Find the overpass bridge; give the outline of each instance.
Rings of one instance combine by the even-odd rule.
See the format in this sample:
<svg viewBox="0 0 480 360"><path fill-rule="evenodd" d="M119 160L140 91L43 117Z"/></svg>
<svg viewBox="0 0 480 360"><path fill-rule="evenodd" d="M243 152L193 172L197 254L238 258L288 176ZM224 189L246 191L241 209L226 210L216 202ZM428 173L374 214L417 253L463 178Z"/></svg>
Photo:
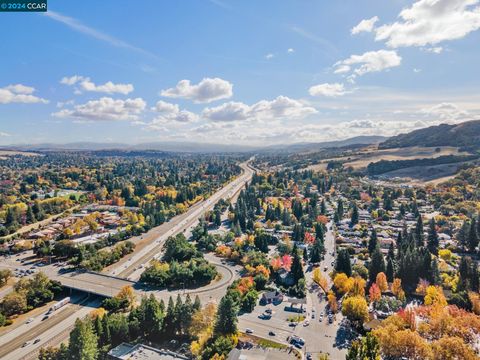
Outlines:
<svg viewBox="0 0 480 360"><path fill-rule="evenodd" d="M62 274L49 274L49 277L53 280L59 281L66 288L104 297L114 297L124 286L130 286L136 289L140 290L140 284L136 282L106 274L89 271L76 271Z"/></svg>

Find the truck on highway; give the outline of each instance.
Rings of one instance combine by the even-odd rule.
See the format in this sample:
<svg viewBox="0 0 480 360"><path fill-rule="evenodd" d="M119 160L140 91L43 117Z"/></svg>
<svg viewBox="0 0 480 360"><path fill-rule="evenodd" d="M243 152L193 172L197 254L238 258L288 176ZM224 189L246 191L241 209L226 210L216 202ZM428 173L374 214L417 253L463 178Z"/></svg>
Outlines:
<svg viewBox="0 0 480 360"><path fill-rule="evenodd" d="M49 309L47 314L50 314L55 311L69 303L71 301L70 297L67 297L56 303Z"/></svg>

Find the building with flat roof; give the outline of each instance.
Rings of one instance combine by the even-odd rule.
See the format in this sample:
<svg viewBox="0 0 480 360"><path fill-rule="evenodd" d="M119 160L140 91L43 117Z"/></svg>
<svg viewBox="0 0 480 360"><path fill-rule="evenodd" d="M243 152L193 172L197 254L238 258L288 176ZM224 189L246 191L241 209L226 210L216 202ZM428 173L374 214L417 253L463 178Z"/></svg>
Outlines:
<svg viewBox="0 0 480 360"><path fill-rule="evenodd" d="M183 355L167 350L162 349L158 349L142 344L136 344L122 343L108 352L107 357L110 360L171 360L173 359L188 360L189 358Z"/></svg>

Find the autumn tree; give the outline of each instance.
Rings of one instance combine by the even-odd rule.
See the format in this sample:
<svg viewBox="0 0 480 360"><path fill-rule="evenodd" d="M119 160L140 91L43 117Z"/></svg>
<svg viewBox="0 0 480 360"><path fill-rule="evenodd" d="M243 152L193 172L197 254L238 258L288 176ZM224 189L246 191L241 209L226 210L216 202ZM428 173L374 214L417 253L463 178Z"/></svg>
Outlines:
<svg viewBox="0 0 480 360"><path fill-rule="evenodd" d="M388 290L388 284L387 279L385 273L381 272L379 272L376 277L376 281L375 282L378 287L382 293Z"/></svg>
<svg viewBox="0 0 480 360"><path fill-rule="evenodd" d="M369 317L368 308L368 304L363 296L352 296L347 298L343 301L342 308L342 314L347 317L347 318L358 326L364 323L363 322L367 321Z"/></svg>

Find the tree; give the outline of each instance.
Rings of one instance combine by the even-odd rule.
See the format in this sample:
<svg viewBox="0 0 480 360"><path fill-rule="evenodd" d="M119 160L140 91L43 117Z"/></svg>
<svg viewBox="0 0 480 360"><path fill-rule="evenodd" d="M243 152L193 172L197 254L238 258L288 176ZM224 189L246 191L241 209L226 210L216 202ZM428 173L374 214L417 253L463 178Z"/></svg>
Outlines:
<svg viewBox="0 0 480 360"><path fill-rule="evenodd" d="M347 317L347 318L358 326L362 325L366 321L367 321L369 316L368 309L368 304L363 296L352 296L347 298L343 301L342 308L342 314Z"/></svg>
<svg viewBox="0 0 480 360"><path fill-rule="evenodd" d="M25 293L21 292L14 291L4 296L2 303L3 313L7 316L15 315L16 314L20 314L26 311L28 306L27 299Z"/></svg>
<svg viewBox="0 0 480 360"><path fill-rule="evenodd" d="M0 272L0 287L4 286L8 281L12 275L12 271L8 269L1 269Z"/></svg>
<svg viewBox="0 0 480 360"><path fill-rule="evenodd" d="M296 284L299 280L304 278L304 274L302 265L302 261L298 253L296 246L294 246L293 251L293 258L290 272L291 272L292 276Z"/></svg>
<svg viewBox="0 0 480 360"><path fill-rule="evenodd" d="M319 239L317 237L314 242L312 247L310 251L310 261L313 263L318 263L321 261L323 250L323 245Z"/></svg>
<svg viewBox="0 0 480 360"><path fill-rule="evenodd" d="M312 273L312 278L315 283L320 286L325 293L327 292L328 284L326 277L324 276L323 275L320 269L318 267L314 269Z"/></svg>
<svg viewBox="0 0 480 360"><path fill-rule="evenodd" d="M435 220L432 216L432 218L429 223L429 226L427 240L427 246L430 252L435 255L438 255L439 240L438 235L436 229L436 225Z"/></svg>
<svg viewBox="0 0 480 360"><path fill-rule="evenodd" d="M350 225L353 226L357 224L358 224L359 220L359 216L357 204L353 203L352 208L351 218Z"/></svg>
<svg viewBox="0 0 480 360"><path fill-rule="evenodd" d="M337 292L342 295L350 292L351 289L353 285L353 279L348 277L347 276L346 274L342 273L336 273L335 277L333 282Z"/></svg>
<svg viewBox="0 0 480 360"><path fill-rule="evenodd" d="M404 299L405 301L405 294L401 284L401 279L397 278L395 278L392 284L392 293L394 294L396 298L403 301Z"/></svg>
<svg viewBox="0 0 480 360"><path fill-rule="evenodd" d="M371 260L369 266L369 278L371 282L375 281L376 279L377 274L381 272L385 272L385 264L384 259L379 247L377 246L372 255Z"/></svg>
<svg viewBox="0 0 480 360"><path fill-rule="evenodd" d="M350 256L347 250L346 249L342 249L338 251L336 263L335 270L340 273L345 273L348 277L351 276L352 272L351 264L350 260Z"/></svg>
<svg viewBox="0 0 480 360"><path fill-rule="evenodd" d="M415 238L417 246L420 247L424 246L424 234L423 221L421 215L419 215L417 219L417 221L415 229Z"/></svg>
<svg viewBox="0 0 480 360"><path fill-rule="evenodd" d="M358 340L353 341L348 353L346 356L346 360L380 360L380 350L379 346L378 341L371 333L367 333L367 335Z"/></svg>
<svg viewBox="0 0 480 360"><path fill-rule="evenodd" d="M222 335L235 334L237 331L237 323L238 321L237 316L238 310L238 306L232 297L228 294L221 299L218 307L217 316L214 330L216 334Z"/></svg>
<svg viewBox="0 0 480 360"><path fill-rule="evenodd" d="M369 292L369 296L370 302L374 302L374 303L380 300L381 298L381 292L378 286L375 283L370 287Z"/></svg>
<svg viewBox="0 0 480 360"><path fill-rule="evenodd" d="M442 307L443 307L447 306L447 302L443 292L442 288L438 286L433 286L431 285L427 287L425 296L424 301L425 305L438 305Z"/></svg>
<svg viewBox="0 0 480 360"><path fill-rule="evenodd" d="M389 257L388 257L386 270L386 274L388 282L393 282L395 270L394 269L394 262L393 258Z"/></svg>
<svg viewBox="0 0 480 360"><path fill-rule="evenodd" d="M470 224L470 229L468 235L468 247L469 251L473 253L478 245L479 241L476 226L476 222L473 218Z"/></svg>
<svg viewBox="0 0 480 360"><path fill-rule="evenodd" d="M333 291L329 291L327 295L328 304L330 309L333 313L336 313L338 310L338 306L337 299Z"/></svg>
<svg viewBox="0 0 480 360"><path fill-rule="evenodd" d="M377 232L376 232L375 228L373 228L371 233L368 245L368 250L371 256L378 244Z"/></svg>
<svg viewBox="0 0 480 360"><path fill-rule="evenodd" d="M388 290L388 284L387 279L385 273L381 272L379 272L376 277L376 281L375 282L381 292L384 292Z"/></svg>
<svg viewBox="0 0 480 360"><path fill-rule="evenodd" d="M93 330L92 322L87 318L84 320L76 319L74 328L70 334L69 346L68 349L69 359L76 360L96 360L98 355L97 341L97 337Z"/></svg>

